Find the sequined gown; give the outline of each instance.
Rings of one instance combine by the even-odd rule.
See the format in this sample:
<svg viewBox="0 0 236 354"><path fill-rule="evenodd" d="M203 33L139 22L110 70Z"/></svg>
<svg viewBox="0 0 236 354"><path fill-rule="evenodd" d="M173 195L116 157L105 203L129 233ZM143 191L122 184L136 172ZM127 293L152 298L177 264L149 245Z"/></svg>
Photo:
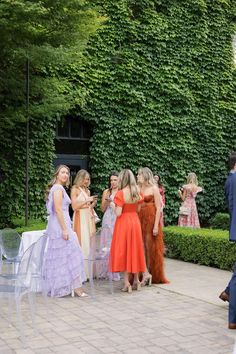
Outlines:
<svg viewBox="0 0 236 354"><path fill-rule="evenodd" d="M153 230L155 221L156 209L153 195L144 196L144 201L141 205L141 208L139 212L139 216L141 224L143 241L144 245L146 262L148 270L152 275L152 282L157 284L158 283L168 283L164 273L164 249L163 234L161 225L159 224L158 232L158 236L153 236Z"/></svg>

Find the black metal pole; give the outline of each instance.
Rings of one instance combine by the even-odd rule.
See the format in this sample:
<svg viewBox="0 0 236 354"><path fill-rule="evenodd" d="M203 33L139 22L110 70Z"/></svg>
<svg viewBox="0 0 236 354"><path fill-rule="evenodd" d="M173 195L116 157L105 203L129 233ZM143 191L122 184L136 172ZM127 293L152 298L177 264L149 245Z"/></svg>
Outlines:
<svg viewBox="0 0 236 354"><path fill-rule="evenodd" d="M26 64L26 180L25 203L25 226L29 225L28 224L29 212L29 60L27 57Z"/></svg>

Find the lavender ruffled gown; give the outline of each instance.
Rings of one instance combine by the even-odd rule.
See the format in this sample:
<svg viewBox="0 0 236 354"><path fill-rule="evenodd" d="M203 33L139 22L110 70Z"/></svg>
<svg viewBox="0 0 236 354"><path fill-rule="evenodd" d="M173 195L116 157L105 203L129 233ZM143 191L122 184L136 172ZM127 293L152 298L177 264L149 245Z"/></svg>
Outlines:
<svg viewBox="0 0 236 354"><path fill-rule="evenodd" d="M68 208L71 201L64 188L60 184L56 184L51 188L46 206L49 215L46 233L48 240L47 250L45 256L44 272L45 285L48 296L55 297L61 297L70 294L72 289L81 287L86 278L84 270L84 263L82 251L75 233L72 229L71 220L69 214ZM53 193L57 190L62 190L63 194L62 210L69 235L69 240L64 240L63 237L62 231L55 212L53 198Z"/></svg>

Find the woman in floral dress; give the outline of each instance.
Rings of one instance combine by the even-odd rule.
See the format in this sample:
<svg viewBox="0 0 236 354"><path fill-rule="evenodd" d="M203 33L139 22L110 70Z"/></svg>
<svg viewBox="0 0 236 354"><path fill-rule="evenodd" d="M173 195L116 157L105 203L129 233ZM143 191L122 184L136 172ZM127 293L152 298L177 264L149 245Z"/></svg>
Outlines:
<svg viewBox="0 0 236 354"><path fill-rule="evenodd" d="M182 203L181 207L184 207L184 213L180 213L178 221L178 226L196 228L200 228L200 226L197 208L195 199L198 193L202 191L202 187L199 187L197 177L195 173L189 173L187 177L187 184L182 187L179 191L179 195L181 199Z"/></svg>
<svg viewBox="0 0 236 354"><path fill-rule="evenodd" d="M114 199L115 195L118 190L118 171L111 171L109 178L109 187L103 191L102 197L101 208L102 212L104 213L102 221L102 226L100 236L100 255L103 260L97 266L97 276L100 278L108 278L108 261L113 233L115 223L116 219ZM120 273L113 273L113 280L120 280Z"/></svg>

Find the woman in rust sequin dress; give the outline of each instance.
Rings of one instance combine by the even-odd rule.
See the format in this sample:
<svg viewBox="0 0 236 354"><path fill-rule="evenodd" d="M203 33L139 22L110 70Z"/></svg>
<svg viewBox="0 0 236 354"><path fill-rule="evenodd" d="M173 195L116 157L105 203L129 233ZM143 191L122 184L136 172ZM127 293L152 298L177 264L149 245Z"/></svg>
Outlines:
<svg viewBox="0 0 236 354"><path fill-rule="evenodd" d="M144 201L139 211L139 216L141 224L144 247L145 251L146 265L146 270L143 276L142 284L144 285L154 283L168 283L164 273L164 246L162 228L160 224L161 200L159 189L154 180L152 172L150 169L145 167L146 168L140 168L137 177L141 192L144 197Z"/></svg>

